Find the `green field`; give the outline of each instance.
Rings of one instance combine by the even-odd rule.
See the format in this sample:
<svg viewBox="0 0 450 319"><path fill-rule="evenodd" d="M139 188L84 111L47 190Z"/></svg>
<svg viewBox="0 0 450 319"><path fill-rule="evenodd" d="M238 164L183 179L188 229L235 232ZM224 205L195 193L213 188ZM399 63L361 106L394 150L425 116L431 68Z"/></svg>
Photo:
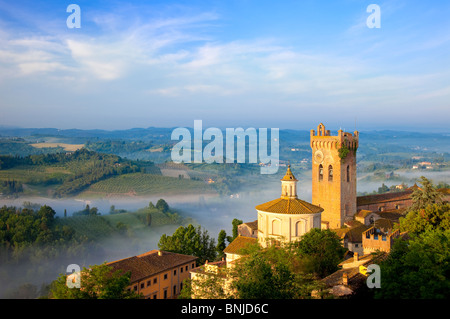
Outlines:
<svg viewBox="0 0 450 319"><path fill-rule="evenodd" d="M138 210L137 212L131 212L115 214L101 215L72 216L58 219L57 223L63 226L65 225L73 228L78 236L82 236L90 240L98 240L107 238L121 233L117 226L120 222L126 226L127 230L133 233L138 233L142 232L147 233L151 232L156 227L171 225L178 225L181 221L176 222L167 215L159 211L155 208L151 209L147 207ZM147 226L146 217L147 213L151 215L151 225Z"/></svg>
<svg viewBox="0 0 450 319"><path fill-rule="evenodd" d="M110 194L138 196L143 195L147 195L192 194L214 194L215 192L212 186L209 185L202 181L185 179L158 175L139 173L133 173L113 177L105 180L100 181L92 185L80 194L83 198L91 196L99 196Z"/></svg>

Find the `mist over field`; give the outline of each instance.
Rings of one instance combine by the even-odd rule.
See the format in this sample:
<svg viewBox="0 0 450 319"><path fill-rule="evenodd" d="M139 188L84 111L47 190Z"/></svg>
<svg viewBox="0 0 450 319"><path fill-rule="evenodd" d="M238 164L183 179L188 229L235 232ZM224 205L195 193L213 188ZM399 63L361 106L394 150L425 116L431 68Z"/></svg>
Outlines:
<svg viewBox="0 0 450 319"><path fill-rule="evenodd" d="M232 220L236 218L246 223L257 219L256 206L279 197L281 193L280 179L284 175L286 166L280 167L277 174L262 176L258 173L254 175L251 167L245 166L228 170L220 170L216 167L188 166L175 169L165 166L165 162L170 156L169 130L163 130L155 144L122 140L114 143L107 140L91 143L80 137L67 136L65 142L89 145L98 153L86 154L93 158L103 152L140 160L140 166L147 160L154 161L156 167L143 165L145 172L124 174L93 183L74 196L64 196L60 199L47 195L53 186L50 182L47 188L35 183L29 173L37 179L46 177L47 171L51 174L71 169L75 172L89 166L86 162L73 167L68 164L56 168L50 165L1 169L4 180L11 178L22 178L25 192L15 196L0 196L0 206L24 207L24 202L51 206L60 220L64 220L64 210L69 218L74 213L85 209L86 205L97 208L101 216L115 217L108 220L110 232L105 236L100 235L91 242L71 248L70 254L51 246L43 252L45 256L55 256L43 260L41 252L27 248L21 252L27 261L8 265L0 265L0 298L14 298L19 287L25 284L33 284L37 290L55 280L59 275L66 272L66 268L70 263L85 267L137 255L158 248L159 239L164 234L171 235L182 224L192 223L201 226L217 242L218 233L223 229L228 235L232 235ZM404 183L411 187L422 175L436 183L450 183L450 172L447 168L450 156L450 136L443 134L427 134L387 131L377 132L361 132L357 157L358 171L357 190L359 194L377 192L383 183L389 187ZM311 203L311 154L308 131L280 131L280 161L291 163L293 172L298 180L298 197ZM111 207L133 213L149 206L149 202L156 204L160 198L164 199L172 210L176 211L184 221L146 227L133 216L135 224L124 234L117 233L116 224L121 214L109 215ZM37 149L29 145L35 139L24 136L25 140L3 138L2 153L12 155L20 151L21 157L40 152L58 152L57 148ZM423 161L433 162L433 169L412 169L412 166ZM207 182L211 177L216 181L214 188ZM154 129L142 130L146 134L155 134ZM21 135L19 130L7 134ZM120 136L124 132L108 132ZM152 152L145 150L152 144ZM137 135L132 131L129 138ZM222 192L215 194L214 189Z"/></svg>

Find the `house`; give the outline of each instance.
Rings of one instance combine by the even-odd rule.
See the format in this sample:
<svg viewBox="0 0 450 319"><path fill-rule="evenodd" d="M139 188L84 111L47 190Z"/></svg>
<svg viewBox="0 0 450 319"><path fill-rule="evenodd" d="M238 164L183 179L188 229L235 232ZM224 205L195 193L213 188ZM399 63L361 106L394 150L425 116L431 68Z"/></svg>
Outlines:
<svg viewBox="0 0 450 319"><path fill-rule="evenodd" d="M362 256L363 252L362 233L368 229L369 227L361 223L357 223L352 227L343 228L331 230L336 233L341 239L343 247L348 249L351 252L361 254Z"/></svg>
<svg viewBox="0 0 450 319"><path fill-rule="evenodd" d="M355 253L353 258L348 259L340 263L339 265L341 269L320 280L325 286L325 291L320 292L315 290L312 295L314 298L320 298L320 293L327 295L328 294L336 298L346 298L351 297L354 293L362 288L364 289L366 285L367 276L363 273L362 269L367 269L368 266L372 264L378 264L387 257L387 253L383 252L376 255L370 254L362 256L356 253Z"/></svg>
<svg viewBox="0 0 450 319"><path fill-rule="evenodd" d="M363 232L362 237L362 242L364 250L364 254L368 254L372 253L376 251L381 251L389 253L391 249L395 239L400 237L404 235L404 233L401 234L399 229L394 230L387 220L382 220L385 222L383 226L380 222L380 224L374 226Z"/></svg>
<svg viewBox="0 0 450 319"><path fill-rule="evenodd" d="M372 211L368 210L359 210L355 216L355 220L360 222L365 225L370 225L374 223L377 219L381 218L380 215Z"/></svg>
<svg viewBox="0 0 450 319"><path fill-rule="evenodd" d="M256 220L252 222L249 222L238 225L238 234L242 236L249 237L257 238L258 230L258 221Z"/></svg>
<svg viewBox="0 0 450 319"><path fill-rule="evenodd" d="M182 289L183 280L190 278L190 271L196 267L196 263L197 257L158 250L152 250L143 254L107 263L114 270L119 270L131 273L130 286L126 289L132 290L143 295L145 299L173 299L177 297Z"/></svg>

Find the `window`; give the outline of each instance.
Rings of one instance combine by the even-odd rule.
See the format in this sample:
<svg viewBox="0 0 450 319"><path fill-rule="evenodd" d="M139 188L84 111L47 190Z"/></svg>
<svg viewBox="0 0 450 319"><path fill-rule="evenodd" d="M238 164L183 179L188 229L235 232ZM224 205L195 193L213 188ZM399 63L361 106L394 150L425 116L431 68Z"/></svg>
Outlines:
<svg viewBox="0 0 450 319"><path fill-rule="evenodd" d="M141 283L140 287L142 290L145 286L144 283Z"/></svg>
<svg viewBox="0 0 450 319"><path fill-rule="evenodd" d="M168 274L166 274L168 273L164 274L164 279L165 281L168 277Z"/></svg>
<svg viewBox="0 0 450 319"><path fill-rule="evenodd" d="M301 236L305 231L305 225L303 221L298 221L297 223L296 221L295 228L295 232L296 236Z"/></svg>
<svg viewBox="0 0 450 319"><path fill-rule="evenodd" d="M350 168L348 164L347 166L347 170L346 174L347 182L350 182Z"/></svg>
<svg viewBox="0 0 450 319"><path fill-rule="evenodd" d="M153 297L153 299L157 299L157 294L154 294Z"/></svg>
<svg viewBox="0 0 450 319"><path fill-rule="evenodd" d="M321 181L323 180L323 167L321 163L319 166L319 177L318 175L319 181Z"/></svg>
<svg viewBox="0 0 450 319"><path fill-rule="evenodd" d="M165 289L164 292L164 299L167 299L167 289Z"/></svg>
<svg viewBox="0 0 450 319"><path fill-rule="evenodd" d="M328 170L328 181L333 181L333 169L332 165L329 165Z"/></svg>
<svg viewBox="0 0 450 319"><path fill-rule="evenodd" d="M374 235L374 240L378 240L378 235L376 232Z"/></svg>
<svg viewBox="0 0 450 319"><path fill-rule="evenodd" d="M194 265L196 264L192 263L192 267L190 268L194 268Z"/></svg>
<svg viewBox="0 0 450 319"><path fill-rule="evenodd" d="M147 283L147 287L151 285L151 280L148 280Z"/></svg>
<svg viewBox="0 0 450 319"><path fill-rule="evenodd" d="M174 285L173 288L173 295L176 295L177 289L176 290L176 285Z"/></svg>
<svg viewBox="0 0 450 319"><path fill-rule="evenodd" d="M185 270L188 271L188 265L186 265Z"/></svg>
<svg viewBox="0 0 450 319"><path fill-rule="evenodd" d="M134 291L137 291L137 285L136 285L133 287Z"/></svg>
<svg viewBox="0 0 450 319"><path fill-rule="evenodd" d="M180 270L181 273L183 273L183 267L181 267Z"/></svg>
<svg viewBox="0 0 450 319"><path fill-rule="evenodd" d="M281 233L281 225L280 220L274 219L272 222L272 234L275 235L280 235Z"/></svg>
<svg viewBox="0 0 450 319"><path fill-rule="evenodd" d="M157 282L157 278L154 278L153 280L153 284L156 284Z"/></svg>
<svg viewBox="0 0 450 319"><path fill-rule="evenodd" d="M174 277L176 275L177 271L175 269L173 272Z"/></svg>
<svg viewBox="0 0 450 319"><path fill-rule="evenodd" d="M386 241L386 235L382 235L382 241Z"/></svg>

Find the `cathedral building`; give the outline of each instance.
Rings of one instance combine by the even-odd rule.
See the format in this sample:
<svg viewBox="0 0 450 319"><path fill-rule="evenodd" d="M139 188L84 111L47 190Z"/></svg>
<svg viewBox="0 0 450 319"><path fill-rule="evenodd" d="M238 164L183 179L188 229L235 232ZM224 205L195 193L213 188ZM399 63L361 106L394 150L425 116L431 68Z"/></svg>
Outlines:
<svg viewBox="0 0 450 319"><path fill-rule="evenodd" d="M285 175L281 180L281 194L279 198L270 201L256 206L257 214L257 221L243 224L238 228L239 236L225 248L224 252L226 256L227 266L240 257L240 250L247 245L257 243L265 248L271 242L288 242L300 240L302 236L313 228L321 228L321 215L324 209L320 206L314 205L298 198L297 191L297 180L292 172L289 164Z"/></svg>
<svg viewBox="0 0 450 319"><path fill-rule="evenodd" d="M321 215L324 209L320 207L299 199L297 195L297 180L293 174L289 164L286 174L281 180L281 194L280 198L261 204L256 207L258 217L257 221L258 229L258 241L262 246L266 246L266 240L272 240L283 242L289 242L298 240L311 229L321 227Z"/></svg>

